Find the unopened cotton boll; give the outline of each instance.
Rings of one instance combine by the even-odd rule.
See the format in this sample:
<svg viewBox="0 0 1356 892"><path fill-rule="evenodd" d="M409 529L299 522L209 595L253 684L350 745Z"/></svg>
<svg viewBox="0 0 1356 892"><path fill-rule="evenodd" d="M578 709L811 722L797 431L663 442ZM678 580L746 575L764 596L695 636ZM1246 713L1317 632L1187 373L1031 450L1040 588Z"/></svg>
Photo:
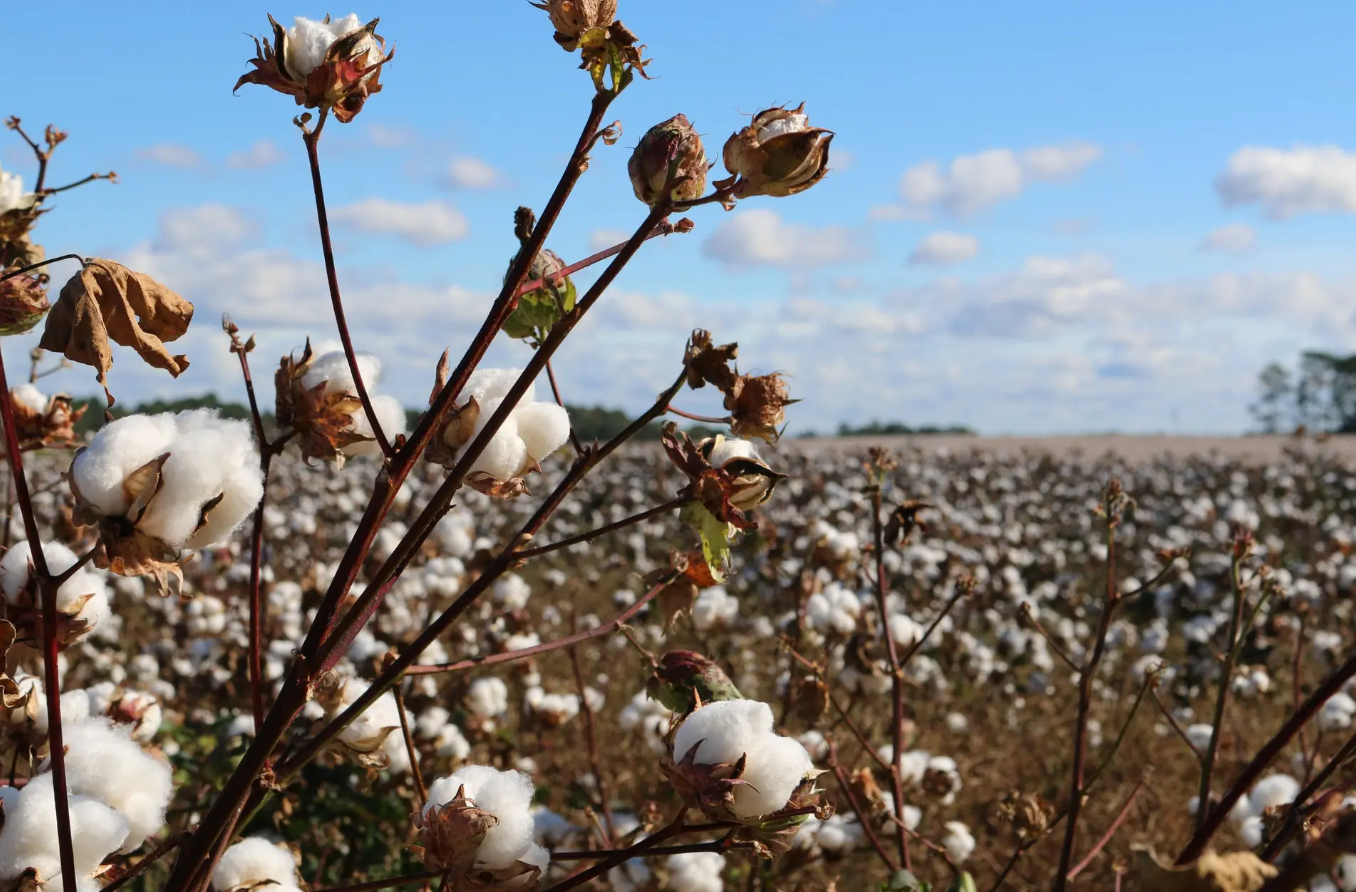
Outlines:
<svg viewBox="0 0 1356 892"><path fill-rule="evenodd" d="M746 759L742 780L747 782L734 787L732 810L736 817L746 819L773 813L783 808L805 775L813 769L812 761L804 746L794 739L778 735L773 729L773 713L766 703L750 700L728 700L708 704L690 714L676 732L674 739L674 759L679 763L691 753L696 764L734 764L742 757Z"/></svg>
<svg viewBox="0 0 1356 892"><path fill-rule="evenodd" d="M262 837L248 837L228 848L222 855L212 875L212 887L219 892L224 892L239 887L249 887L261 884L270 884L266 887L274 891L278 886L294 888L297 884L297 867L295 858L290 851Z"/></svg>
<svg viewBox="0 0 1356 892"><path fill-rule="evenodd" d="M460 789L464 789L464 796L472 801L476 807L495 816L499 822L488 829L475 857L476 864L490 870L502 870L527 855L533 845L534 827L532 815L530 811L534 790L530 777L518 771L500 771L488 766L469 765L446 777L438 779L429 787L429 797L424 807L424 814L453 800Z"/></svg>
<svg viewBox="0 0 1356 892"><path fill-rule="evenodd" d="M172 771L169 765L146 752L131 737L131 727L124 725L116 725L105 718L95 716L76 722L62 722L68 790L73 794L97 799L118 811L128 821L127 848L134 848L165 825L165 810L173 793Z"/></svg>
<svg viewBox="0 0 1356 892"><path fill-rule="evenodd" d="M36 871L39 881L54 889L62 887L53 779L49 773L32 777L23 790L3 795L5 826L0 835L0 880L14 880L29 868ZM97 799L72 793L68 798L75 869L79 888L98 888L89 878L106 857L123 847L128 838L128 823L125 816Z"/></svg>

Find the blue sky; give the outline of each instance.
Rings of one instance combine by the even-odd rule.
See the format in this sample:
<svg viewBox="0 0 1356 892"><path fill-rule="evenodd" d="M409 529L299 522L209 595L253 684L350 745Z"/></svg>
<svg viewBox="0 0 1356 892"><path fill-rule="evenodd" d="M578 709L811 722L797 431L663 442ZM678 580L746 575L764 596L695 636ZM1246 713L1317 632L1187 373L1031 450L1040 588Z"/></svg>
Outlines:
<svg viewBox="0 0 1356 892"><path fill-rule="evenodd" d="M644 213L625 180L628 151L648 126L682 110L706 137L710 154L757 109L805 100L812 123L835 130L831 175L807 194L694 212L696 231L649 245L557 363L568 400L640 409L674 374L686 332L700 326L740 343L743 369L788 372L798 396L791 431L876 419L969 424L987 433L1130 431L1227 432L1243 430L1256 369L1308 347L1356 350L1356 262L1349 247L1356 210L1356 75L1349 59L1350 8L1334 3L906 3L881 0L744 0L737 2L620 0L620 17L647 43L654 81L637 81L612 108L625 131L617 146L600 149L549 245L573 260L635 227ZM123 2L114 20L106 4L55 2L8 11L14 33L51 33L52 21L98 23L17 45L0 107L37 131L50 120L73 134L55 159L53 183L113 168L122 183L90 185L62 197L35 233L48 249L116 257L162 278L199 306L184 348L195 364L177 383L119 351L113 391L128 398L213 391L238 399L241 387L216 322L224 310L260 337L259 372L306 337L332 338L305 161L290 99L252 85L230 94L272 12L282 22L327 9ZM382 17L380 32L397 47L384 87L352 124L327 126L321 152L331 213L367 222L335 225L344 289L358 344L385 362L383 389L414 405L426 395L439 352L464 347L513 253L512 208L543 205L586 113L592 86L552 41L546 15L520 0L456 4L391 1L378 8L328 9ZM32 160L14 135L0 132L0 167L32 177ZM50 380L71 393L94 393L93 376L78 368ZM502 345L491 360L521 363L522 349ZM372 198L389 203L380 221L360 213ZM7 341L12 364L26 345Z"/></svg>

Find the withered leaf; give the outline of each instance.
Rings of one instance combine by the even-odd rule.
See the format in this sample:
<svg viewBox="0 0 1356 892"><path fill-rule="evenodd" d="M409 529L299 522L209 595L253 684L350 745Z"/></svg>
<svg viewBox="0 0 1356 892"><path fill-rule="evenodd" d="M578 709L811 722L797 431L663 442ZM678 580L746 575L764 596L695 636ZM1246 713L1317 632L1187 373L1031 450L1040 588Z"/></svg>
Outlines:
<svg viewBox="0 0 1356 892"><path fill-rule="evenodd" d="M1135 865L1139 888L1147 892L1255 892L1279 872L1276 867L1263 861L1253 852L1245 850L1223 854L1207 851L1196 861L1180 867L1165 863L1149 848L1138 848L1135 852Z"/></svg>
<svg viewBox="0 0 1356 892"><path fill-rule="evenodd" d="M98 381L104 389L110 407L115 403L105 377L113 362L110 340L133 349L151 366L167 370L176 378L189 366L185 355L171 355L164 345L183 336L191 322L194 310L192 303L147 275L135 272L111 260L90 258L80 273L67 281L47 318L40 346L44 349L63 354L67 358L96 368Z"/></svg>

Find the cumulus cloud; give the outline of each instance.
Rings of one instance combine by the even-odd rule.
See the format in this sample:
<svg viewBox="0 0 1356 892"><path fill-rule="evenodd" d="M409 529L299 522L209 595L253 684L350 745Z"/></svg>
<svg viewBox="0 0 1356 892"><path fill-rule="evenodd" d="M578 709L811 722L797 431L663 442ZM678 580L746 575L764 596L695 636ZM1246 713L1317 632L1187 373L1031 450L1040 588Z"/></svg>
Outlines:
<svg viewBox="0 0 1356 892"><path fill-rule="evenodd" d="M468 156L451 159L448 165L446 179L449 186L459 189L475 190L492 189L501 184L502 177L495 168L481 159Z"/></svg>
<svg viewBox="0 0 1356 892"><path fill-rule="evenodd" d="M166 142L136 149L134 156L138 161L165 166L184 169L199 167L204 164L203 156L191 147L178 143Z"/></svg>
<svg viewBox="0 0 1356 892"><path fill-rule="evenodd" d="M259 233L259 223L240 209L220 204L206 204L190 208L171 209L160 215L158 233L153 243L158 251L196 256L234 250L254 240Z"/></svg>
<svg viewBox="0 0 1356 892"><path fill-rule="evenodd" d="M362 232L393 235L418 246L429 246L463 239L469 231L467 220L460 210L446 202L430 201L415 203L404 203L374 196L356 203L336 208L330 215L336 222Z"/></svg>
<svg viewBox="0 0 1356 892"><path fill-rule="evenodd" d="M909 257L909 263L915 265L954 265L972 258L979 252L980 242L975 236L956 232L941 231L932 233L924 237L912 250Z"/></svg>
<svg viewBox="0 0 1356 892"><path fill-rule="evenodd" d="M1241 148L1231 156L1224 171L1216 180L1215 187L1225 205L1258 204L1271 218L1284 219L1301 214L1339 212L1356 213L1356 155L1336 146L1296 146L1290 149L1254 146Z"/></svg>
<svg viewBox="0 0 1356 892"><path fill-rule="evenodd" d="M628 240L631 234L623 230L607 229L598 229L590 233L588 245L591 251L596 252L601 251Z"/></svg>
<svg viewBox="0 0 1356 892"><path fill-rule="evenodd" d="M1230 224L1215 230L1207 235L1201 243L1202 250L1214 252L1235 253L1245 253L1255 248L1257 237L1256 231L1252 227L1242 224Z"/></svg>
<svg viewBox="0 0 1356 892"><path fill-rule="evenodd" d="M814 227L784 222L775 211L766 208L737 213L725 220L702 245L703 254L732 268L767 266L790 268L808 268L867 259L871 251L863 244L863 234L842 226Z"/></svg>
<svg viewBox="0 0 1356 892"><path fill-rule="evenodd" d="M1018 152L1005 148L997 148L954 158L944 166L936 160L927 160L907 170L900 179L899 190L905 208L895 212L903 215L938 209L955 216L964 216L1018 196L1032 183L1068 181L1103 155L1101 147L1089 143L1075 142L1067 144L1037 147Z"/></svg>
<svg viewBox="0 0 1356 892"><path fill-rule="evenodd" d="M236 151L229 154L226 160L226 166L233 169L248 170L262 169L284 161L285 156L275 144L268 140L261 140L256 142L247 150Z"/></svg>

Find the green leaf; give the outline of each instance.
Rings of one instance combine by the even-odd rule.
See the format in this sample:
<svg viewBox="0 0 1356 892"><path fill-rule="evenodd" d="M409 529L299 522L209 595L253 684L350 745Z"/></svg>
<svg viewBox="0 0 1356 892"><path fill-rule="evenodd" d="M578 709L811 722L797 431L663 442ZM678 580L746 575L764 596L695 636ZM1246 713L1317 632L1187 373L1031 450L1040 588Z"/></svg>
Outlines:
<svg viewBox="0 0 1356 892"><path fill-rule="evenodd" d="M968 872L962 871L955 877L952 883L948 888L947 892L977 892L975 882L972 876Z"/></svg>
<svg viewBox="0 0 1356 892"><path fill-rule="evenodd" d="M878 888L880 892L930 892L930 884L922 881L909 871L905 869L901 869L894 872L889 881L881 883Z"/></svg>
<svg viewBox="0 0 1356 892"><path fill-rule="evenodd" d="M725 582L725 570L731 549L730 538L735 529L732 525L717 518L701 502L690 502L681 510L679 516L680 521L692 524L697 531L701 541L703 555L715 583Z"/></svg>

